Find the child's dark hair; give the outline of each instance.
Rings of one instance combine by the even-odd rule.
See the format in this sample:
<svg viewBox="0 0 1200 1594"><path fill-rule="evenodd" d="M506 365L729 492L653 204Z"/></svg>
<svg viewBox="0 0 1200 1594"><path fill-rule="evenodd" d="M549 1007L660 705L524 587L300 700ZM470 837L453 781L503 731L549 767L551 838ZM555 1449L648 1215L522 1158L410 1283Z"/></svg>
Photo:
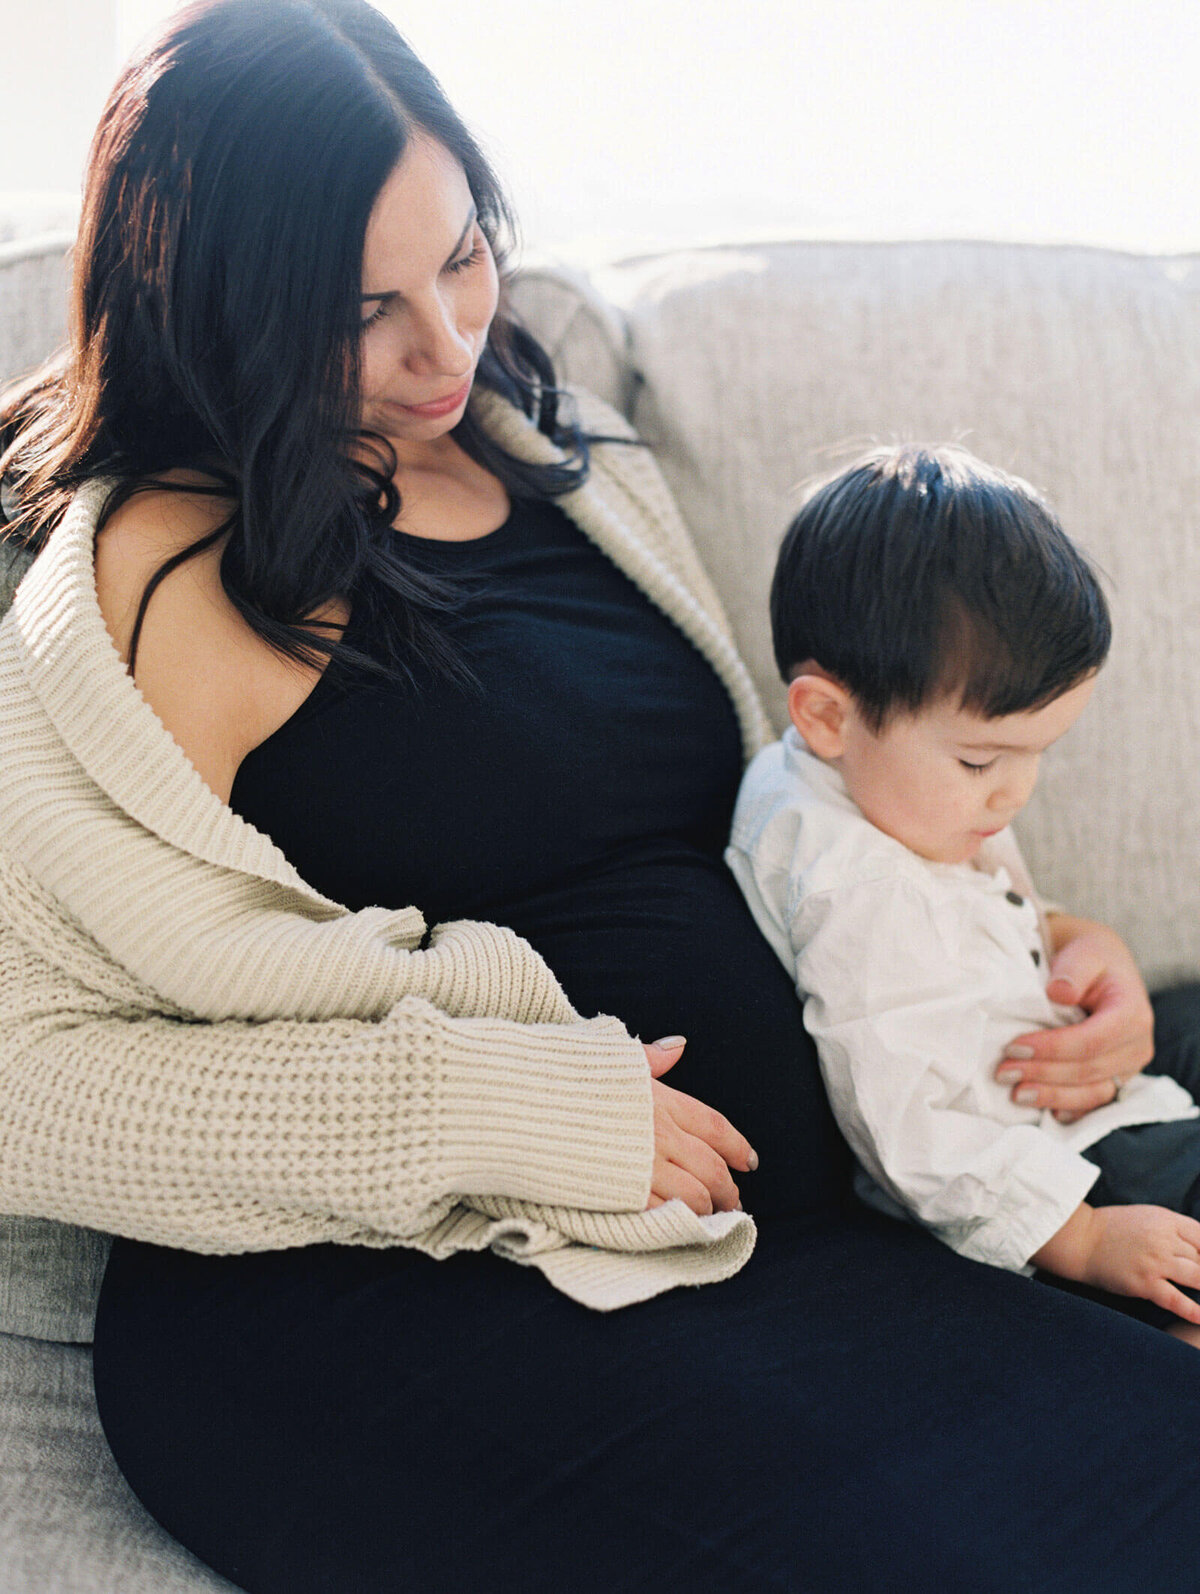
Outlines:
<svg viewBox="0 0 1200 1594"><path fill-rule="evenodd" d="M812 493L784 536L771 591L770 607L775 658L786 683L810 660L850 690L869 726L877 732L895 711L912 711L943 697L957 697L960 706L989 719L1040 708L1084 680L1104 662L1112 638L1108 608L1096 575L1040 496L1025 481L978 461L961 447L902 446L877 450Z"/></svg>

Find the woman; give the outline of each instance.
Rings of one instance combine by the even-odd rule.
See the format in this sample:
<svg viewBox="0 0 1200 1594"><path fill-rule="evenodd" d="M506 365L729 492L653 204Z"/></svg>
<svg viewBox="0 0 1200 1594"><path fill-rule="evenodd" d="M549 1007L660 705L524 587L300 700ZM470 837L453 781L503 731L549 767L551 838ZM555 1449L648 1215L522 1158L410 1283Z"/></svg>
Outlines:
<svg viewBox="0 0 1200 1594"><path fill-rule="evenodd" d="M653 463L615 416L584 400L577 425L541 351L497 307L501 205L492 175L430 76L361 0L219 0L188 9L117 85L94 146L78 254L73 361L12 400L3 468L19 534L40 553L0 637L4 681L3 1186L28 1211L117 1233L96 1321L96 1394L115 1457L150 1511L206 1561L248 1591L589 1589L1145 1588L1200 1574L1200 1537L1189 1495L1200 1380L1186 1349L1121 1316L957 1259L924 1235L848 1210L844 1167L788 978L756 931L720 860L742 758L763 733L753 693ZM1086 1111L1148 1057L1148 1009L1127 952L1101 927L1059 919L1060 963L1096 1011L1088 1024L1036 1043L1051 1105ZM1171 1060L1191 1057L1194 1013L1183 1003Z"/></svg>

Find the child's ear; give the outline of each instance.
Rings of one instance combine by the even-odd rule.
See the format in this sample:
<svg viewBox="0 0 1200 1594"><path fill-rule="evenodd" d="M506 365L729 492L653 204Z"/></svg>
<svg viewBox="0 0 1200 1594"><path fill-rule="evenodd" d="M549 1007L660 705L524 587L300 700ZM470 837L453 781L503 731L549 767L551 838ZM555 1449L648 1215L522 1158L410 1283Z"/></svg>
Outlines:
<svg viewBox="0 0 1200 1594"><path fill-rule="evenodd" d="M802 674L793 679L788 689L788 710L791 721L813 753L820 758L829 760L840 757L844 750L846 721L851 702L850 694L836 680L815 672Z"/></svg>

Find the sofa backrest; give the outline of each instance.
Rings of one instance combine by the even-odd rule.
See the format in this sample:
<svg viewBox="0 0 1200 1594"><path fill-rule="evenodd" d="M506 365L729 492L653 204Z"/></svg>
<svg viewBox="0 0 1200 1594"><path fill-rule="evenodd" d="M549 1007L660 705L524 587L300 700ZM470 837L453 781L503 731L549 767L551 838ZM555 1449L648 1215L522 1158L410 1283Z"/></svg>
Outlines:
<svg viewBox="0 0 1200 1594"><path fill-rule="evenodd" d="M737 636L777 724L783 723L783 693L770 657L765 600L778 541L798 502L800 485L876 442L956 440L1045 490L1073 534L1108 576L1117 638L1092 704L1077 727L1046 757L1040 788L1017 826L1041 888L1078 912L1111 921L1127 936L1156 984L1200 973L1200 257L1150 258L1082 248L949 243L854 244L793 242L684 251L632 260L591 274L539 264L516 287L516 305L567 374L621 405L656 452L730 612Z"/></svg>
<svg viewBox="0 0 1200 1594"><path fill-rule="evenodd" d="M35 196L19 206L11 204L0 210L0 383L27 370L44 360L66 337L67 264L74 226L74 203L68 198L50 195L41 200Z"/></svg>

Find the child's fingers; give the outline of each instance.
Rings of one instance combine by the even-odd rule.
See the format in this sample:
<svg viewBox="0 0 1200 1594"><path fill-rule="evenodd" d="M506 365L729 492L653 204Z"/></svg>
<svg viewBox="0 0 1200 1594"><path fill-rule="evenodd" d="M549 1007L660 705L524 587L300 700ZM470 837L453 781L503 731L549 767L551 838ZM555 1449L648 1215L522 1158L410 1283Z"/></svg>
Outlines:
<svg viewBox="0 0 1200 1594"><path fill-rule="evenodd" d="M1177 1231L1181 1238L1194 1248L1200 1253L1200 1221L1179 1213L1176 1217Z"/></svg>
<svg viewBox="0 0 1200 1594"><path fill-rule="evenodd" d="M1200 1304L1194 1301L1177 1289L1165 1279L1159 1279L1147 1297L1155 1304L1169 1311L1188 1322L1200 1325Z"/></svg>
<svg viewBox="0 0 1200 1594"><path fill-rule="evenodd" d="M1193 1257L1176 1257L1171 1259L1166 1269L1166 1276L1175 1283L1193 1289L1200 1289L1200 1261Z"/></svg>

